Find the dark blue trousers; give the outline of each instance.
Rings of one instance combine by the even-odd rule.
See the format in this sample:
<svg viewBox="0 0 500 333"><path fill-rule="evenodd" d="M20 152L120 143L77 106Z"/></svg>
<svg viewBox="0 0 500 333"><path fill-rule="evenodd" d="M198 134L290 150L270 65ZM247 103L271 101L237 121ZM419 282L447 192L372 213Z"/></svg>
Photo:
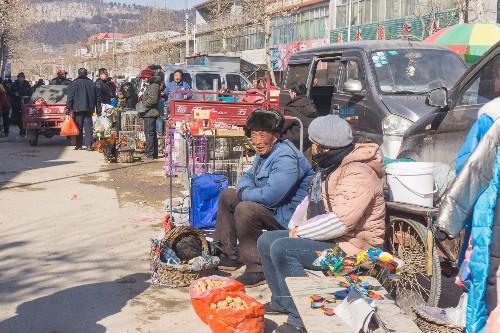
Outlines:
<svg viewBox="0 0 500 333"><path fill-rule="evenodd" d="M82 148L83 143L87 147L91 147L93 142L93 125L91 112L82 111L80 112L74 112L73 115L75 121L79 129L79 133L76 138L76 147ZM85 140L82 139L85 131Z"/></svg>

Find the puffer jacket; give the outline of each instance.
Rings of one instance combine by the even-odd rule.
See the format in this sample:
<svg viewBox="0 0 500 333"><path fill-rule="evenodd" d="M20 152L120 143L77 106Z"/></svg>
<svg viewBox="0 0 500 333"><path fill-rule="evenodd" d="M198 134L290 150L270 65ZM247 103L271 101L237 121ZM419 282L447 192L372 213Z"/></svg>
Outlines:
<svg viewBox="0 0 500 333"><path fill-rule="evenodd" d="M143 118L155 118L160 116L159 106L158 108L161 94L160 84L162 80L160 76L153 76L150 80L148 85L142 97L141 102L145 110Z"/></svg>
<svg viewBox="0 0 500 333"><path fill-rule="evenodd" d="M439 229L449 235L454 236L458 235L462 228L466 229L465 237L463 241L464 246L469 245L469 238L473 246L469 262L470 276L466 320L466 333L484 332L488 311L496 305L497 301L493 294L496 286L496 281L493 277L494 273L500 264L500 253L497 245L500 239L496 210L500 185L500 152L498 148L500 144L500 97L482 106L479 112L478 119L470 131L464 143L457 156L456 163L457 176L442 201L436 225ZM460 265L463 258L460 258Z"/></svg>
<svg viewBox="0 0 500 333"><path fill-rule="evenodd" d="M385 204L382 179L384 175L384 171L380 147L372 143L357 144L352 152L344 158L340 166L327 178L328 184L328 196L326 192L326 184L323 185L323 196L325 207L328 207L328 199L333 211L347 229L347 233L338 239L340 247L349 255L354 255L371 247L380 247L383 243L385 231Z"/></svg>
<svg viewBox="0 0 500 333"><path fill-rule="evenodd" d="M238 195L242 201L251 201L259 203L273 211L274 216L278 223L286 228L296 208L307 195L309 184L314 174L311 166L304 156L290 141L280 139L274 146L271 151L267 156L257 156L254 161L252 166L241 178L237 185Z"/></svg>

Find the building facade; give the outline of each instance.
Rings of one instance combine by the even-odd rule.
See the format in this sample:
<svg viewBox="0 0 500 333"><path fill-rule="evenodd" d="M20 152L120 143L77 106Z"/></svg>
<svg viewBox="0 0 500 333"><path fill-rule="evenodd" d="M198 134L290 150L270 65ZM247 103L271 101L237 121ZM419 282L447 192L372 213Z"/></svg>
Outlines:
<svg viewBox="0 0 500 333"><path fill-rule="evenodd" d="M329 41L333 43L357 40L374 39L400 39L421 40L440 28L458 23L463 15L458 8L458 2L454 0L441 0L433 2L419 2L415 0L333 0L331 6L331 22L332 28Z"/></svg>

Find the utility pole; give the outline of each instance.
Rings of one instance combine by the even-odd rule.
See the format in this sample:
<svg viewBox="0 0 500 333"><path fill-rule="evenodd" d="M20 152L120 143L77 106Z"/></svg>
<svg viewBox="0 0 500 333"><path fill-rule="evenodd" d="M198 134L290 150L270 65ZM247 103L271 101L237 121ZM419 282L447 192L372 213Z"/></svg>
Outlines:
<svg viewBox="0 0 500 333"><path fill-rule="evenodd" d="M349 43L351 39L351 25L352 19L351 21L352 9L352 0L349 0L348 7L348 24L347 26L348 28L347 35L348 33L347 40Z"/></svg>
<svg viewBox="0 0 500 333"><path fill-rule="evenodd" d="M188 4L188 0L185 0L185 36L186 40L185 42L186 46L186 50L185 54L187 58L189 55L189 39L190 41L189 34L189 21Z"/></svg>

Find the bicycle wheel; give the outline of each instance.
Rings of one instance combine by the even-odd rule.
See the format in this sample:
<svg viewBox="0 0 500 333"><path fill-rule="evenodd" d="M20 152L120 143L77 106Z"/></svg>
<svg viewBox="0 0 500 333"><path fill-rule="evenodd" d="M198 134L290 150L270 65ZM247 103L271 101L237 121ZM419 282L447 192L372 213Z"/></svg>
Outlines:
<svg viewBox="0 0 500 333"><path fill-rule="evenodd" d="M389 224L386 229L386 246L389 251L403 260L405 264L401 271L402 275L401 279L387 282L386 287L399 306L407 313L411 313L413 306L420 304L426 304L430 306L437 306L440 297L441 289L441 272L439 256L435 245L433 245L432 266L432 273L428 275L427 268L426 242L427 230L422 224L410 219L391 216Z"/></svg>

